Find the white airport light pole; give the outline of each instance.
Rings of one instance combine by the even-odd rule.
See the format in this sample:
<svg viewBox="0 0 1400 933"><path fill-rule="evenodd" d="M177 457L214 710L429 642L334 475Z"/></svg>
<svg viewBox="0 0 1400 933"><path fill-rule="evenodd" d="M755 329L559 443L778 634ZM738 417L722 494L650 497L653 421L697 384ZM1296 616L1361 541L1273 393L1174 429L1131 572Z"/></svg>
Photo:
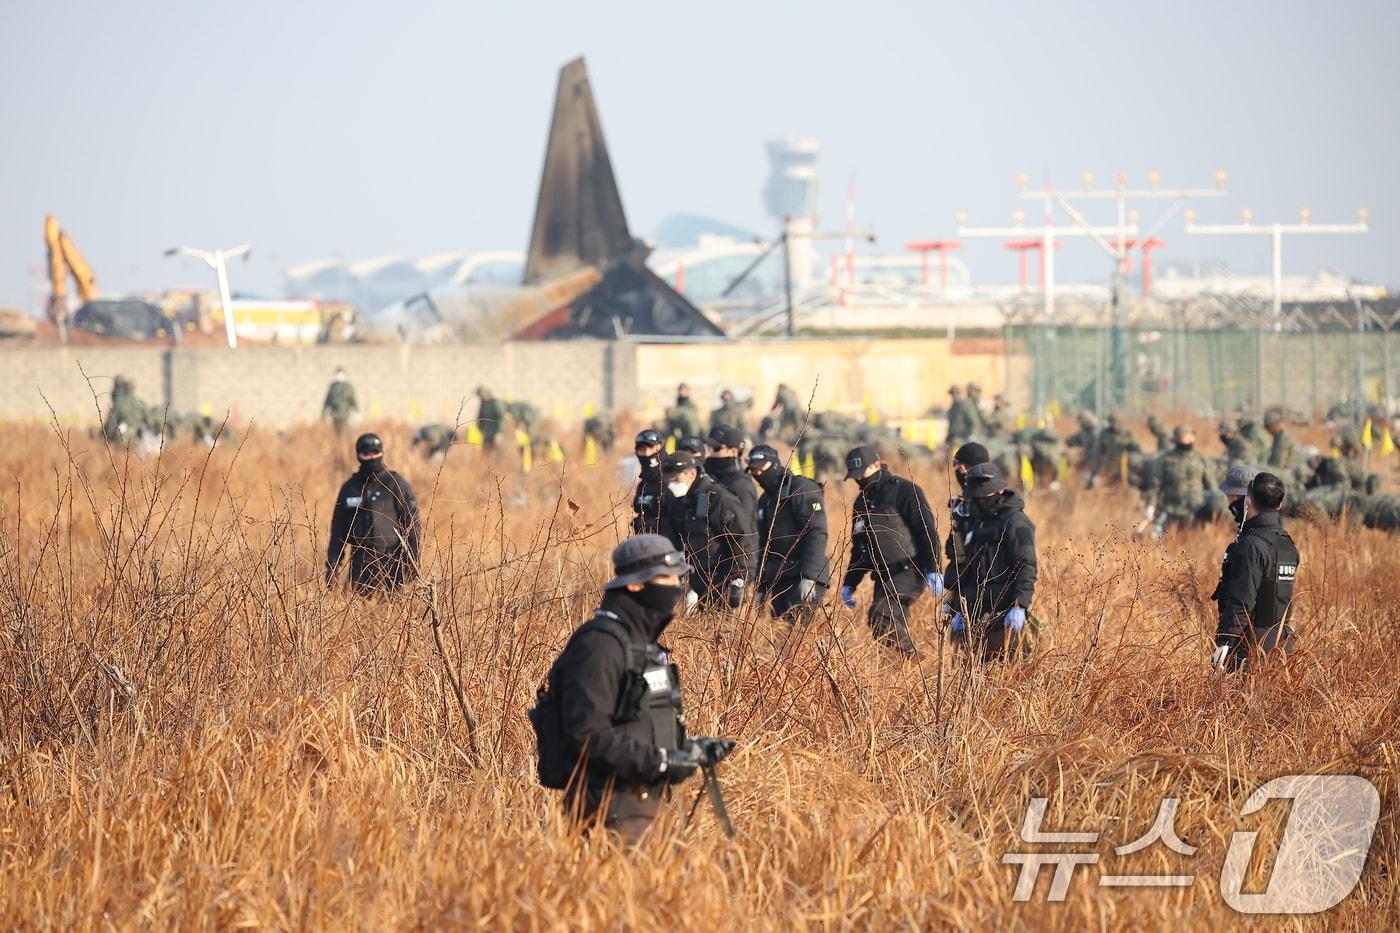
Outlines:
<svg viewBox="0 0 1400 933"><path fill-rule="evenodd" d="M1292 224L1279 223L1255 225L1253 210L1245 209L1241 214L1241 224L1205 225L1195 224L1195 211L1187 211L1185 233L1195 235L1234 236L1269 236L1272 241L1272 288L1273 310L1276 319L1281 318L1282 300L1282 257L1283 239L1285 235L1319 235L1368 233L1368 213L1364 208L1357 212L1358 222L1342 224L1311 224L1311 212L1306 208L1300 211L1300 222Z"/></svg>
<svg viewBox="0 0 1400 933"><path fill-rule="evenodd" d="M1040 230L1042 241L1042 257L1044 277L1043 295L1045 316L1047 321L1053 318L1055 305L1054 250L1057 237L1095 237L1101 240L1106 236L1116 236L1124 239L1137 236L1138 232L1136 225L1099 228L1069 227L1056 227L1048 216ZM1023 238L1036 229L1023 226L1024 214L1018 210L1014 215L1015 227L966 227L968 217L966 213L956 215L958 236L966 238Z"/></svg>
<svg viewBox="0 0 1400 933"><path fill-rule="evenodd" d="M232 349L237 348L237 340L234 324L226 266L227 260L241 256L246 260L251 252L251 244L244 244L225 250L204 251L184 246L171 248L165 251L165 256L184 255L202 260L216 271L222 314L224 319L228 346Z"/></svg>

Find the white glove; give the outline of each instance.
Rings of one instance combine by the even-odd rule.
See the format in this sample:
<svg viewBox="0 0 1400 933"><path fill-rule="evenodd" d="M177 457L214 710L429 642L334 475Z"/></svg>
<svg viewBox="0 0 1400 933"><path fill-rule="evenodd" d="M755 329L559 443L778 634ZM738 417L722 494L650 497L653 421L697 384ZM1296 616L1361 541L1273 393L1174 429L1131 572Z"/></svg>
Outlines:
<svg viewBox="0 0 1400 933"><path fill-rule="evenodd" d="M1211 663L1214 668L1221 671L1225 670L1226 662L1230 652L1230 647L1221 645L1215 648L1211 656Z"/></svg>
<svg viewBox="0 0 1400 933"><path fill-rule="evenodd" d="M812 604L816 602L817 596L817 583L813 579L801 578L798 585L798 593L800 601L805 604Z"/></svg>
<svg viewBox="0 0 1400 933"><path fill-rule="evenodd" d="M698 593L693 590L688 590L685 596L685 609L689 610L693 608L698 604L699 598Z"/></svg>
<svg viewBox="0 0 1400 933"><path fill-rule="evenodd" d="M1146 520L1150 521L1156 516L1156 509L1154 504L1150 504L1145 508L1144 516Z"/></svg>

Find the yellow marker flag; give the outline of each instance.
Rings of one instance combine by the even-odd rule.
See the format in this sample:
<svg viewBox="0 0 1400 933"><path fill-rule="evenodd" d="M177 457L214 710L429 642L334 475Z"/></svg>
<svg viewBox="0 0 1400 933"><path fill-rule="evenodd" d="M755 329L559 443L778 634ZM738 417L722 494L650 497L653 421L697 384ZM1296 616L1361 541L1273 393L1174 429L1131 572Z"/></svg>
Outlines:
<svg viewBox="0 0 1400 933"><path fill-rule="evenodd" d="M800 456L794 452L789 463L789 470L792 475L799 477L803 476L802 464Z"/></svg>
<svg viewBox="0 0 1400 933"><path fill-rule="evenodd" d="M932 449L939 447L939 442L936 425L934 421L930 419L928 422L928 447Z"/></svg>
<svg viewBox="0 0 1400 933"><path fill-rule="evenodd" d="M424 411L421 404L415 401L416 402L410 402L409 409L410 417L416 421L421 421L424 416Z"/></svg>
<svg viewBox="0 0 1400 933"><path fill-rule="evenodd" d="M1058 482L1063 483L1068 478L1070 467L1068 458L1062 457L1058 464L1056 477Z"/></svg>
<svg viewBox="0 0 1400 933"><path fill-rule="evenodd" d="M564 462L565 458L565 454L557 440L551 440L548 453L548 458L549 462L554 463Z"/></svg>
<svg viewBox="0 0 1400 933"><path fill-rule="evenodd" d="M582 407L582 414L585 419L593 417L596 412L595 407L592 403L585 403Z"/></svg>
<svg viewBox="0 0 1400 933"><path fill-rule="evenodd" d="M1062 413L1061 407L1058 400L1051 400L1047 405L1047 413L1052 420L1058 418Z"/></svg>
<svg viewBox="0 0 1400 933"><path fill-rule="evenodd" d="M200 406L200 415L207 417L212 417L213 411L211 403L203 402Z"/></svg>
<svg viewBox="0 0 1400 933"><path fill-rule="evenodd" d="M665 449L668 454L673 454L676 449L676 439L673 434L666 439Z"/></svg>
<svg viewBox="0 0 1400 933"><path fill-rule="evenodd" d="M1374 431L1372 419L1367 418L1363 425L1360 441L1363 447L1369 450L1374 446Z"/></svg>
<svg viewBox="0 0 1400 933"><path fill-rule="evenodd" d="M564 415L565 413L563 404L556 402L553 407L553 418L557 423L561 423L565 420Z"/></svg>
<svg viewBox="0 0 1400 933"><path fill-rule="evenodd" d="M466 442L470 445L481 447L484 443L484 437L482 432L477 424L473 423L467 426L466 437Z"/></svg>
<svg viewBox="0 0 1400 933"><path fill-rule="evenodd" d="M1380 451L1383 456L1388 456L1394 453L1396 449L1396 445L1393 439L1390 429L1387 427L1382 429L1382 437L1380 447Z"/></svg>
<svg viewBox="0 0 1400 933"><path fill-rule="evenodd" d="M1046 419L1042 417L1042 418L1037 419L1037 427L1040 429L1044 429L1046 426Z"/></svg>
<svg viewBox="0 0 1400 933"><path fill-rule="evenodd" d="M592 466L598 464L598 453L597 444L594 438L590 436L585 438L584 449L584 457L583 461L585 466Z"/></svg>
<svg viewBox="0 0 1400 933"><path fill-rule="evenodd" d="M1120 479L1122 483L1126 485L1129 475L1129 459L1127 451L1123 451L1120 456Z"/></svg>
<svg viewBox="0 0 1400 933"><path fill-rule="evenodd" d="M804 468L804 474L806 478L815 479L814 454L809 451L805 459Z"/></svg>
<svg viewBox="0 0 1400 933"><path fill-rule="evenodd" d="M1020 456L1020 476L1023 488L1027 492L1033 491L1035 483L1035 474L1030 459L1024 456Z"/></svg>
<svg viewBox="0 0 1400 933"><path fill-rule="evenodd" d="M378 418L382 412L382 407L380 402L377 398L371 400L370 407L370 413L372 417Z"/></svg>
<svg viewBox="0 0 1400 933"><path fill-rule="evenodd" d="M1018 431L1026 427L1026 420L1024 412L1018 411L1015 417L1015 426Z"/></svg>
<svg viewBox="0 0 1400 933"><path fill-rule="evenodd" d="M532 468L532 446L528 434L523 430L518 429L515 433L515 438L518 446L521 452L521 465L523 473L528 474Z"/></svg>

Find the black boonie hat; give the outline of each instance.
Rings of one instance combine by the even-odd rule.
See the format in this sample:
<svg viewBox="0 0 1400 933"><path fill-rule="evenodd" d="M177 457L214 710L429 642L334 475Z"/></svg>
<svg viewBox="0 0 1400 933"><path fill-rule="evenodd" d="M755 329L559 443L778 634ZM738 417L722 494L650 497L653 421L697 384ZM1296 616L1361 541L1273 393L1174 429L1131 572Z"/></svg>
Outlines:
<svg viewBox="0 0 1400 933"><path fill-rule="evenodd" d="M683 553L677 550L669 539L659 534L643 534L629 538L618 545L613 551L614 578L605 585L605 589L616 589L631 584L645 583L659 575L683 575L689 571Z"/></svg>
<svg viewBox="0 0 1400 933"><path fill-rule="evenodd" d="M645 429L638 433L635 439L634 446L660 446L663 442L659 432L652 429Z"/></svg>
<svg viewBox="0 0 1400 933"><path fill-rule="evenodd" d="M717 423L710 431L706 439L709 446L742 449L745 445L746 439L744 433L737 428Z"/></svg>
<svg viewBox="0 0 1400 933"><path fill-rule="evenodd" d="M766 462L777 466L781 464L780 457L776 449L768 445L756 445L749 454L746 465L748 469L752 470L762 467Z"/></svg>
<svg viewBox="0 0 1400 933"><path fill-rule="evenodd" d="M355 443L355 449L357 456L363 456L367 454L376 453L382 454L384 449L382 440L377 434L371 433L367 433L359 436Z"/></svg>
<svg viewBox="0 0 1400 933"><path fill-rule="evenodd" d="M870 465L879 461L881 456L871 447L867 446L861 446L853 449L846 455L845 460L846 470L845 479L852 479L861 476Z"/></svg>
<svg viewBox="0 0 1400 933"><path fill-rule="evenodd" d="M663 475L672 476L690 469L698 469L698 465L693 455L685 452L677 451L662 458L661 468Z"/></svg>
<svg viewBox="0 0 1400 933"><path fill-rule="evenodd" d="M967 480L966 491L969 496L976 498L993 495L1002 492L1006 487L1005 481L996 465L989 462L973 466L967 473Z"/></svg>

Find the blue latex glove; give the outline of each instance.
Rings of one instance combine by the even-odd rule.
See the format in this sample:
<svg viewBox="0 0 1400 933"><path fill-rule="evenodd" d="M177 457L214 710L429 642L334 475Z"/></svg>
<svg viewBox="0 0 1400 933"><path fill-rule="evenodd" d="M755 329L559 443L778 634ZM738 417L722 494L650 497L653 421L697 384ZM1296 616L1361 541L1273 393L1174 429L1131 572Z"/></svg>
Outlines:
<svg viewBox="0 0 1400 933"><path fill-rule="evenodd" d="M965 629L965 623L961 612L954 612L950 621L950 627L953 634L960 635L964 633Z"/></svg>
<svg viewBox="0 0 1400 933"><path fill-rule="evenodd" d="M854 588L847 586L842 586L840 590L840 598L842 603L847 607L852 609L856 608L857 603L854 597Z"/></svg>
<svg viewBox="0 0 1400 933"><path fill-rule="evenodd" d="M942 574L938 572L931 572L926 575L927 583L930 591L935 598L940 598L943 596L945 589L944 579Z"/></svg>
<svg viewBox="0 0 1400 933"><path fill-rule="evenodd" d="M1004 625L1009 631L1019 633L1024 627L1026 620L1026 610L1019 607L1015 607L1007 612L1004 619Z"/></svg>

